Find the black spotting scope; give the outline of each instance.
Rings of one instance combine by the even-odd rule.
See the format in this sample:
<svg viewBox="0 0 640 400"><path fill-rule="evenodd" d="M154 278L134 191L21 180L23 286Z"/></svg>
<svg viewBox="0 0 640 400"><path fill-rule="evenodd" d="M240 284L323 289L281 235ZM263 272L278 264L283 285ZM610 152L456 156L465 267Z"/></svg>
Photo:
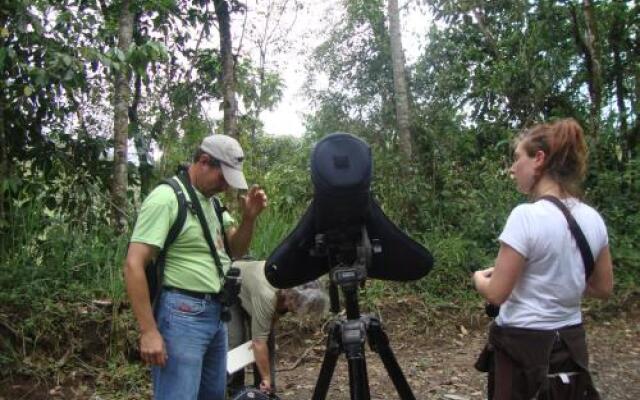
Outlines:
<svg viewBox="0 0 640 400"><path fill-rule="evenodd" d="M364 247L371 254L366 254L366 276L377 279L399 281L416 280L426 275L433 267L433 259L428 250L405 234L392 223L374 200L370 192L372 173L372 160L370 147L361 139L346 133L332 133L318 142L313 149L310 166L314 192L313 200L295 228L271 254L265 263L265 277L275 288L290 288L315 279L329 272L336 263L345 264L353 263L361 258L363 237L369 245Z"/></svg>

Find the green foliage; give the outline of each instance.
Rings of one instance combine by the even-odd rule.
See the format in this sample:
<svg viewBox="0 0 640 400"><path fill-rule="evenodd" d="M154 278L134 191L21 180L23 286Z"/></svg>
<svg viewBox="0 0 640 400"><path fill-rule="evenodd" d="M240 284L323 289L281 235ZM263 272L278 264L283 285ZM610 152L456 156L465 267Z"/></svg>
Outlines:
<svg viewBox="0 0 640 400"><path fill-rule="evenodd" d="M244 141L243 147L248 149L245 173L249 182L258 184L267 192L269 205L266 211L260 216L252 244L251 251L252 256L258 259L265 259L295 226L299 218L307 207L312 197L312 186L308 169L310 146L299 139L283 137L259 136L250 140Z"/></svg>
<svg viewBox="0 0 640 400"><path fill-rule="evenodd" d="M263 260L267 258L275 248L276 245L282 242L293 229L298 221L295 215L291 214L280 213L274 209L269 209L262 214L257 224L256 232L252 241L250 254L254 259Z"/></svg>
<svg viewBox="0 0 640 400"><path fill-rule="evenodd" d="M394 107L391 101L393 97L393 78L389 44L389 35L385 27L384 2L377 1L351 0L344 2L345 16L341 22L330 28L328 39L314 50L309 69L316 73L321 72L329 78L331 85L326 89L316 92L309 88L309 92L316 98L318 105L316 112L309 119L308 133L316 139L330 132L345 131L356 134L373 142L384 143L392 143L395 118Z"/></svg>
<svg viewBox="0 0 640 400"><path fill-rule="evenodd" d="M33 375L44 378L64 373L70 355L89 354L96 349L107 349L109 341L108 318L105 313L110 309L96 308L93 299L106 299L113 304L119 304L124 296L120 268L126 243L125 238L116 238L107 223L108 201L99 183L86 172L76 171L74 175L57 168L57 174L46 174L30 162L16 164L20 179L17 184L13 207L9 222L11 234L2 237L2 260L0 266L0 322L13 333L0 343L2 372L0 376L10 373ZM50 171L54 171L58 161L54 159Z"/></svg>
<svg viewBox="0 0 640 400"><path fill-rule="evenodd" d="M311 200L312 194L312 187L309 172L309 157L311 150L311 145L298 139L287 137L278 137L262 136L243 143L244 147L249 149L247 153L246 173L250 182L254 182L262 186L266 191L269 197L269 208L274 210L278 214L287 219L299 216Z"/></svg>
<svg viewBox="0 0 640 400"><path fill-rule="evenodd" d="M615 268L614 272L615 276L616 291L622 292L637 291L640 280L638 273L638 266L640 266L640 256L637 250L637 245L640 234L640 158L630 160L628 167L621 173L617 170L603 170L594 172L589 176L586 200L594 205L603 215L607 224L611 250L614 261Z"/></svg>
<svg viewBox="0 0 640 400"><path fill-rule="evenodd" d="M236 66L237 84L237 90L242 99L245 109L249 112L258 108L262 110L270 110L280 101L284 84L281 78L278 74L267 71L263 71L253 66L248 60L244 60Z"/></svg>

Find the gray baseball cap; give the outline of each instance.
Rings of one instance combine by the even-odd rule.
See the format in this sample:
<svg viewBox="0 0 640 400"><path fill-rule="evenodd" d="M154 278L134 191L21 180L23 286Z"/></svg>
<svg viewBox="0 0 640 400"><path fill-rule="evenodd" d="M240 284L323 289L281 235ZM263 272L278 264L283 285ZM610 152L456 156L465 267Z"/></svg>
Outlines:
<svg viewBox="0 0 640 400"><path fill-rule="evenodd" d="M217 134L206 137L199 148L220 162L223 175L228 184L232 187L238 189L247 189L248 186L242 170L244 155L243 151L237 140L229 136L220 134Z"/></svg>

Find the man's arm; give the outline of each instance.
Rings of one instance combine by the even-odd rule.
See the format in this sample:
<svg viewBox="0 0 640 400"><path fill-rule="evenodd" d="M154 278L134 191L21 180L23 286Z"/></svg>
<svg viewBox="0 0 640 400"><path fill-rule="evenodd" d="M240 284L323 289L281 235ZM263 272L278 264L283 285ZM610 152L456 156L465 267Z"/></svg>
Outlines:
<svg viewBox="0 0 640 400"><path fill-rule="evenodd" d="M261 377L260 390L267 392L271 392L271 375L270 364L269 359L270 357L267 340L261 339L252 340L253 351L255 359L256 364Z"/></svg>
<svg viewBox="0 0 640 400"><path fill-rule="evenodd" d="M249 249L255 225L255 219L251 220L245 217L239 226L228 229L227 234L228 241L231 253L229 256L235 259L238 259L247 254Z"/></svg>
<svg viewBox="0 0 640 400"><path fill-rule="evenodd" d="M157 328L149 298L148 284L145 273L145 265L153 259L157 252L156 248L150 245L139 243L131 243L128 250L124 266L124 275L127 293L131 303L133 311L138 323L140 331L140 352L142 360L146 363L163 366L167 357L164 342Z"/></svg>
<svg viewBox="0 0 640 400"><path fill-rule="evenodd" d="M248 251L253 234L256 220L258 216L267 206L267 197L264 191L259 186L255 185L249 189L246 196L242 196L240 202L242 213L242 220L239 226L228 230L227 235L232 258L239 258L245 255Z"/></svg>

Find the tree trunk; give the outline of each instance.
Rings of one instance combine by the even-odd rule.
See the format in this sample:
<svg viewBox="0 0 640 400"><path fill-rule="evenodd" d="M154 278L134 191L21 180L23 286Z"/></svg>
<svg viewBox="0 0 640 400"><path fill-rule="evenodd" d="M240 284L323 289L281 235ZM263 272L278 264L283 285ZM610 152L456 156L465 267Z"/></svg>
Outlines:
<svg viewBox="0 0 640 400"><path fill-rule="evenodd" d="M612 27L609 38L613 55L613 68L612 72L615 84L616 102L618 110L621 136L625 139L626 142L622 152L622 163L628 162L630 150L628 146L628 135L631 133L628 129L627 116L627 111L625 102L626 90L624 84L624 65L621 52L622 52L621 44L624 39L624 34L626 27L626 21L624 15L625 7L621 0L615 1L614 16Z"/></svg>
<svg viewBox="0 0 640 400"><path fill-rule="evenodd" d="M408 92L405 73L405 65L401 37L399 12L397 0L388 0L388 6L390 41L390 46L392 62L394 89L394 94L399 142L401 153L406 160L412 160L412 141L410 129L410 110Z"/></svg>
<svg viewBox="0 0 640 400"><path fill-rule="evenodd" d="M0 101L0 185L4 179L9 179L8 162L8 140L6 140L5 129L5 122L4 115L5 111L4 98L4 90L1 90ZM0 187L0 231L2 230L4 221L6 222L7 213L5 207L5 192L4 188ZM4 250L0 247L0 253ZM0 244L2 244L1 240Z"/></svg>
<svg viewBox="0 0 640 400"><path fill-rule="evenodd" d="M381 12L367 13L367 18L372 30L374 41L373 47L377 49L386 56L390 54L390 32L386 25L385 14L382 9ZM381 99L394 99L393 78L393 70L391 58L389 56L386 61L390 64L384 70L384 76L380 76L376 82L378 93ZM385 100L381 106L380 114L384 115L395 114L395 100L392 102ZM380 134L372 135L373 144L383 146L387 146L387 138ZM384 121L383 129L390 131L397 129L395 121L389 120L389 122ZM380 5L382 8L382 1Z"/></svg>
<svg viewBox="0 0 640 400"><path fill-rule="evenodd" d="M631 105L634 115L635 122L633 128L630 129L627 138L627 145L630 153L630 157L634 158L640 154L640 150L638 146L640 142L640 40L636 39L631 47L631 50L628 54L631 61L629 63L632 67L632 72L634 77L633 94L631 98ZM640 5L636 5L633 9L633 13L638 14L640 11Z"/></svg>
<svg viewBox="0 0 640 400"><path fill-rule="evenodd" d="M273 3L270 2L266 15L263 33L258 43L259 51L259 63L258 67L259 75L258 90L256 106L252 126L251 138L254 145L257 137L257 122L262 111L263 103L265 76L266 63L269 41L269 36L268 31L271 20L271 14Z"/></svg>
<svg viewBox="0 0 640 400"><path fill-rule="evenodd" d="M238 138L237 119L237 115L238 107L235 92L234 62L232 50L232 40L230 26L230 20L229 7L227 1L223 0L214 0L216 15L219 23L220 39L220 51L222 63L222 76L221 78L223 93L224 128L223 129L224 134Z"/></svg>
<svg viewBox="0 0 640 400"><path fill-rule="evenodd" d="M140 191L141 197L145 197L150 192L152 166L149 161L149 138L145 137L140 128L140 123L138 110L140 102L142 98L142 76L138 73L134 73L134 94L128 112L130 126L129 130L134 141L138 158L138 171L140 178ZM134 18L133 35L133 39L137 46L141 46L145 43L139 28L141 13L137 13Z"/></svg>
<svg viewBox="0 0 640 400"><path fill-rule="evenodd" d="M127 217L126 212L128 184L127 180L128 166L127 153L128 131L128 109L131 93L129 85L129 75L127 66L122 64L120 70L115 72L114 97L114 170L112 184L112 221L117 232L123 233L127 225ZM122 0L118 32L118 49L126 54L132 42L132 37L134 21L134 15L130 9L131 4L130 0Z"/></svg>
<svg viewBox="0 0 640 400"><path fill-rule="evenodd" d="M138 170L140 178L140 192L142 197L149 193L151 182L151 176L152 166L149 160L149 139L145 137L140 128L140 124L138 112L139 105L142 95L142 80L140 75L136 73L134 76L134 93L132 102L128 112L130 124L131 137L133 137L138 157Z"/></svg>
<svg viewBox="0 0 640 400"><path fill-rule="evenodd" d="M581 32L579 21L575 7L572 7L572 14L574 25L574 33L577 44L583 55L588 75L588 83L589 95L591 100L590 115L591 132L594 139L597 139L599 127L602 91L602 77L599 48L597 41L597 31L594 13L593 6L590 0L583 0L583 8L582 10L585 21L585 29L584 36Z"/></svg>
<svg viewBox="0 0 640 400"><path fill-rule="evenodd" d="M629 133L627 137L627 144L630 154L630 158L635 158L640 152L638 148L638 144L640 143L640 63L636 63L634 74L635 78L635 97L633 105L634 110L635 114L635 123L633 128L629 130Z"/></svg>

